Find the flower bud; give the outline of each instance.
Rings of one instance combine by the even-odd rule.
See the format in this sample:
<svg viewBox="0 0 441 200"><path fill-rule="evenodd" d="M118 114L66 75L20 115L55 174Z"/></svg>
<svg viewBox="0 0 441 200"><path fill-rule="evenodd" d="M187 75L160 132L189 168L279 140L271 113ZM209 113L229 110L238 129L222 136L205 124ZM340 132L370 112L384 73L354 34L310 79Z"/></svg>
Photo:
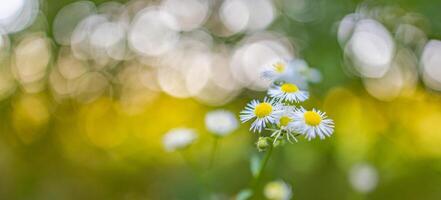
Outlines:
<svg viewBox="0 0 441 200"><path fill-rule="evenodd" d="M270 146L271 145L268 137L259 137L259 138L256 144L259 151L266 151Z"/></svg>

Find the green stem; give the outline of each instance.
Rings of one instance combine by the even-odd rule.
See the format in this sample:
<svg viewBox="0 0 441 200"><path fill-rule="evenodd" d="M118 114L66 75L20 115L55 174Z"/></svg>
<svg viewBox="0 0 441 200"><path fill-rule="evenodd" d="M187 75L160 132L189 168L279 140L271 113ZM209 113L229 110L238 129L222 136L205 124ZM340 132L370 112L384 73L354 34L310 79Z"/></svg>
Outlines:
<svg viewBox="0 0 441 200"><path fill-rule="evenodd" d="M216 155L217 149L219 145L218 142L219 144L219 138L218 136L214 136L213 145L211 152L208 168L209 169L211 169L214 163Z"/></svg>
<svg viewBox="0 0 441 200"><path fill-rule="evenodd" d="M198 169L195 164L191 162L187 155L181 150L178 150L178 152L180 155L185 164L189 167L190 167L190 169L196 172L198 171Z"/></svg>
<svg viewBox="0 0 441 200"><path fill-rule="evenodd" d="M205 186L206 185L204 177L199 173L200 171L198 168L189 158L182 150L180 150L178 151L182 159L186 165L190 168L191 172L195 178L196 180L196 184L200 186L199 187ZM203 197L208 195L207 191L201 190L203 191L196 191L197 195L195 196L201 196Z"/></svg>
<svg viewBox="0 0 441 200"><path fill-rule="evenodd" d="M273 147L271 144L265 155L263 159L262 159L260 163L259 170L253 181L252 186L252 197L256 197L257 191L259 187L260 180L262 176L264 169L266 166L268 162L272 152L273 148Z"/></svg>

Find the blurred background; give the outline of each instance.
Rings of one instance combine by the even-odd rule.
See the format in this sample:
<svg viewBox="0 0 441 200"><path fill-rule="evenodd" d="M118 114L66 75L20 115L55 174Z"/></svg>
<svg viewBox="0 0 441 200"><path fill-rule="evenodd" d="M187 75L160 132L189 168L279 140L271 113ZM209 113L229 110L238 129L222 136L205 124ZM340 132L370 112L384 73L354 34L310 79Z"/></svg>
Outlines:
<svg viewBox="0 0 441 200"><path fill-rule="evenodd" d="M154 199L230 199L247 186L251 178L249 167L251 155L256 153L255 136L248 132L249 124L243 125L235 132L221 140L214 166L211 170L203 170L210 155L213 138L205 127L204 118L207 111L222 108L238 114L250 99L263 97L269 84L258 74L269 60L302 58L321 73L322 81L309 86L312 98L304 106L320 108L336 121L335 136L323 141L301 141L275 150L262 181L283 180L291 186L294 199L441 199L441 16L439 0L394 0L372 1L344 0L137 0L128 1L18 0L1 0L0 8L0 199L40 200L53 199L108 199L147 200ZM182 152L166 152L162 144L163 134L174 127L187 127L197 130L198 138L194 145ZM193 164L187 165L183 157Z"/></svg>

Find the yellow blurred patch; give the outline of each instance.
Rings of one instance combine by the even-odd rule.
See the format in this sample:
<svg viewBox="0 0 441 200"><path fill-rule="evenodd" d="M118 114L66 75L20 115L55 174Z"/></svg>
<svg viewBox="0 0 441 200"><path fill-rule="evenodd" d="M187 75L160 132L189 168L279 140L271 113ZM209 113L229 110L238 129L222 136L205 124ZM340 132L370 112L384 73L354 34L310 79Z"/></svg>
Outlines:
<svg viewBox="0 0 441 200"><path fill-rule="evenodd" d="M23 94L17 99L13 105L12 118L13 122L13 126L19 139L24 143L29 144L33 142L46 132L47 126L50 116L48 106L47 99L41 95L35 95Z"/></svg>

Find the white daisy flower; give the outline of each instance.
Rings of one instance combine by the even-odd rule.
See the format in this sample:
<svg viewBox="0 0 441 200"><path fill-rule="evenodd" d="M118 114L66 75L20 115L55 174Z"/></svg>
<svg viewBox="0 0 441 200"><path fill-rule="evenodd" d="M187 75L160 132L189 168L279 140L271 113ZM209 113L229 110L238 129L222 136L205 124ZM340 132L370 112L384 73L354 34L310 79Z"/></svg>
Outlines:
<svg viewBox="0 0 441 200"><path fill-rule="evenodd" d="M283 106L283 105L279 107L282 111L278 116L277 114L276 123L279 129L268 129L274 132L270 136L274 138L274 143L276 143L279 138L284 136L285 134L287 139L287 140L292 143L292 139L293 140L297 142L297 139L294 134L296 129L294 128L295 124L293 124L294 120L294 115L295 107L289 106Z"/></svg>
<svg viewBox="0 0 441 200"><path fill-rule="evenodd" d="M169 131L164 135L163 139L163 143L165 150L170 151L172 151L184 149L190 145L197 139L197 135L193 129L183 128L176 128Z"/></svg>
<svg viewBox="0 0 441 200"><path fill-rule="evenodd" d="M279 60L272 62L263 70L262 75L265 79L271 80L273 81L285 76L294 72L292 68L288 67L288 63L286 61L282 60Z"/></svg>
<svg viewBox="0 0 441 200"><path fill-rule="evenodd" d="M280 85L275 85L268 90L268 95L281 101L296 102L302 102L309 98L309 93L300 89L299 88L296 84L290 83L284 83Z"/></svg>
<svg viewBox="0 0 441 200"><path fill-rule="evenodd" d="M292 190L290 186L288 184L281 180L277 180L279 181L273 181L266 184L264 190L264 194L267 199L272 200L290 200L292 196Z"/></svg>
<svg viewBox="0 0 441 200"><path fill-rule="evenodd" d="M280 105L278 106L281 111L279 115L277 115L277 122L276 120L277 125L281 128L288 128L293 121L295 108L294 106L290 106Z"/></svg>
<svg viewBox="0 0 441 200"><path fill-rule="evenodd" d="M236 118L234 114L232 112L224 110L216 110L210 112L206 114L205 119L205 124L208 130L212 133L217 136L225 136L231 133L238 127L238 123Z"/></svg>
<svg viewBox="0 0 441 200"><path fill-rule="evenodd" d="M303 108L300 108L294 112L294 119L293 126L299 133L304 135L309 140L313 139L318 136L321 139L325 139L328 135L328 137L332 135L334 126L334 122L330 119L328 119L325 113L315 109L308 111Z"/></svg>
<svg viewBox="0 0 441 200"><path fill-rule="evenodd" d="M280 60L275 61L270 64L263 70L262 75L265 79L272 81L279 81L295 83L298 87L303 88L307 88L308 84L307 79L301 72L307 70L307 65L304 61L297 59L295 59L290 61Z"/></svg>
<svg viewBox="0 0 441 200"><path fill-rule="evenodd" d="M262 129L266 128L267 123L273 123L275 122L280 111L277 104L276 104L274 100L270 100L266 98L265 98L263 102L259 102L258 100L253 100L249 103L247 105L243 111L241 111L240 115L240 119L243 123L255 118L255 119L251 126L250 130L251 130L255 132L260 132L263 130Z"/></svg>

